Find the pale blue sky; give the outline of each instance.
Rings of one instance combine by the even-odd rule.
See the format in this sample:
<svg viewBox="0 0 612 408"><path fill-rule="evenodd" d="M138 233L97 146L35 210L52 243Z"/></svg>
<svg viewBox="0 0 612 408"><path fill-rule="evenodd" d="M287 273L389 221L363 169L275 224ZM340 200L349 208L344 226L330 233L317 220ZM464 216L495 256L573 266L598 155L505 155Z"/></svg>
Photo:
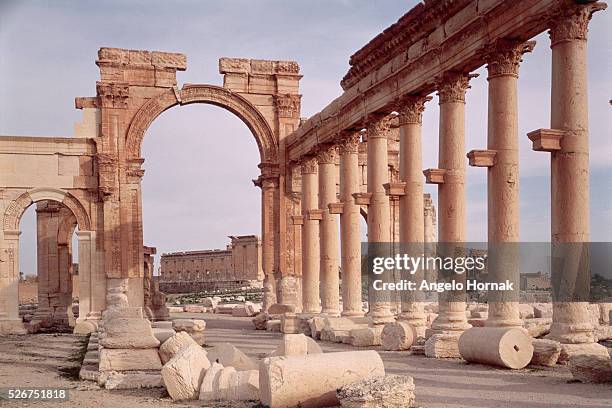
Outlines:
<svg viewBox="0 0 612 408"><path fill-rule="evenodd" d="M338 83L347 70L349 56L418 2L414 1L283 1L279 0L207 1L2 1L0 10L0 134L71 136L73 123L80 120L80 112L74 109L74 96L93 96L99 73L95 61L99 46L182 52L188 55L188 70L178 74L179 87L185 82L221 84L217 61L221 56L272 59L294 59L302 68L302 117L314 114L342 92ZM145 245L157 246L160 252L225 246L228 235L258 233L260 229L260 192L250 181L257 177L258 151L253 138L244 124L230 113L214 106L192 105L168 110L149 128L143 147L146 173L143 183L143 201ZM524 241L548 240L550 233L549 155L531 151L526 132L550 125L550 52L548 35L540 34L535 51L525 57L519 82L519 117L521 160L521 236ZM612 60L612 11L597 13L590 25L589 56L591 139L591 224L593 241L612 241L612 153L610 108ZM467 96L467 150L486 147L486 72L482 67ZM468 241L486 240L486 172L482 169L468 169ZM428 104L424 117L424 167L437 167L438 108L436 99ZM35 228L32 208L22 222L22 271L33 272L35 268ZM434 187L428 186L426 190L436 196Z"/></svg>

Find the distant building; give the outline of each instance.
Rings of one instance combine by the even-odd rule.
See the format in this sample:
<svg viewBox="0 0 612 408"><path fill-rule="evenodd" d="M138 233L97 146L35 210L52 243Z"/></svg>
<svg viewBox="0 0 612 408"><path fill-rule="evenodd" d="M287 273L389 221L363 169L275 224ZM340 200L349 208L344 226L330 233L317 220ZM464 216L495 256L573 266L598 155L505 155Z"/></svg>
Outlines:
<svg viewBox="0 0 612 408"><path fill-rule="evenodd" d="M162 254L159 282L160 291L167 293L184 293L204 291L218 289L234 289L242 287L262 287L263 275L261 253L261 240L255 235L248 235L244 236L230 236L231 242L224 250L219 249L166 253Z"/></svg>
<svg viewBox="0 0 612 408"><path fill-rule="evenodd" d="M534 273L520 273L520 289L524 291L529 290L550 290L551 286L550 276L540 271Z"/></svg>

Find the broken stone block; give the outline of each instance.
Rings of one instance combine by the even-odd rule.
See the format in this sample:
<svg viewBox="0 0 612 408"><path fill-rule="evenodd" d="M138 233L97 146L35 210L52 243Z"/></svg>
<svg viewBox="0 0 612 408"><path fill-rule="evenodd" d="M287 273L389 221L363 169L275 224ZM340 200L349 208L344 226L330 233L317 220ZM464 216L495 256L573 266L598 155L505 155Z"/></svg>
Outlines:
<svg viewBox="0 0 612 408"><path fill-rule="evenodd" d="M209 400L213 400L215 395L216 386L218 383L218 377L222 369L224 368L222 364L213 361L211 366L207 370L200 386L199 399L208 401Z"/></svg>
<svg viewBox="0 0 612 408"><path fill-rule="evenodd" d="M159 388L164 387L162 377L159 371L132 371L120 372L113 371L100 374L99 384L109 390L118 389L126 389Z"/></svg>
<svg viewBox="0 0 612 408"><path fill-rule="evenodd" d="M469 320L468 318L468 323L473 327L485 327L485 324L487 319L485 318L470 318Z"/></svg>
<svg viewBox="0 0 612 408"><path fill-rule="evenodd" d="M161 371L164 383L169 394L173 400L189 400L198 398L200 386L206 371L210 366L206 351L197 345L193 344L181 349L170 361L164 365Z"/></svg>
<svg viewBox="0 0 612 408"><path fill-rule="evenodd" d="M252 319L252 322L256 330L266 330L266 323L268 319L267 313L263 312L258 314Z"/></svg>
<svg viewBox="0 0 612 408"><path fill-rule="evenodd" d="M100 350L99 371L133 371L156 370L160 370L162 366L160 358L157 349L113 349L103 348Z"/></svg>
<svg viewBox="0 0 612 408"><path fill-rule="evenodd" d="M324 318L318 317L313 317L313 318L309 320L309 324L311 333L311 337L316 340L320 339L321 332L322 330L325 326L325 322Z"/></svg>
<svg viewBox="0 0 612 408"><path fill-rule="evenodd" d="M557 364L567 364L572 356L584 354L595 355L604 356L602 357L609 356L607 348L597 343L590 343L568 344L561 343L561 351Z"/></svg>
<svg viewBox="0 0 612 408"><path fill-rule="evenodd" d="M595 328L596 327L599 326L600 322L600 314L601 312L598 304L589 304L588 307L591 319L591 322Z"/></svg>
<svg viewBox="0 0 612 408"><path fill-rule="evenodd" d="M176 334L176 333L173 329L159 328L153 328L153 334L158 341L163 344L163 343Z"/></svg>
<svg viewBox="0 0 612 408"><path fill-rule="evenodd" d="M527 319L534 318L534 310L532 306L528 304L519 304L519 315L521 319Z"/></svg>
<svg viewBox="0 0 612 408"><path fill-rule="evenodd" d="M404 321L396 321L398 322L387 323L384 327L381 334L381 343L384 350L393 351L408 350L412 345L417 336L413 327L408 323Z"/></svg>
<svg viewBox="0 0 612 408"><path fill-rule="evenodd" d="M279 320L268 320L266 323L266 330L272 332L281 332L281 321Z"/></svg>
<svg viewBox="0 0 612 408"><path fill-rule="evenodd" d="M187 347L191 345L198 345L191 337L188 333L184 332L179 332L164 342L160 348L159 353L161 360L164 364L170 360L183 348Z"/></svg>
<svg viewBox="0 0 612 408"><path fill-rule="evenodd" d="M574 378L582 382L603 383L612 383L612 360L609 356L586 354L578 354L570 357L569 364L569 368Z"/></svg>
<svg viewBox="0 0 612 408"><path fill-rule="evenodd" d="M523 330L514 328L494 327L486 327L482 328L471 328L465 331L459 339L458 347L461 357L468 362L472 362L499 366L514 369L524 368L532 360L534 348L532 344L532 340Z"/></svg>
<svg viewBox="0 0 612 408"><path fill-rule="evenodd" d="M432 334L427 340L425 344L425 356L432 358L461 358L458 347L459 335L457 334Z"/></svg>
<svg viewBox="0 0 612 408"><path fill-rule="evenodd" d="M167 308L169 313L183 313L184 310L183 307L172 306L168 306Z"/></svg>
<svg viewBox="0 0 612 408"><path fill-rule="evenodd" d="M258 367L256 362L230 343L221 343L210 349L208 353L208 357L210 361L219 363L226 367L233 367L239 371L254 370Z"/></svg>
<svg viewBox="0 0 612 408"><path fill-rule="evenodd" d="M211 297L207 297L203 299L202 303L204 307L212 308L212 309L216 308L219 302L219 300Z"/></svg>
<svg viewBox="0 0 612 408"><path fill-rule="evenodd" d="M552 319L553 309L553 305L550 303L537 303L532 305L534 312L534 317L537 318L547 318Z"/></svg>
<svg viewBox="0 0 612 408"><path fill-rule="evenodd" d="M193 319L177 319L173 320L173 329L178 332L183 331L190 333L195 332L202 332L205 330L206 324L205 320Z"/></svg>
<svg viewBox="0 0 612 408"><path fill-rule="evenodd" d="M233 313L233 309L239 305L235 304L220 304L215 307L214 312L216 314L227 314L231 315Z"/></svg>
<svg viewBox="0 0 612 408"><path fill-rule="evenodd" d="M173 329L173 325L172 321L152 321L151 324L152 328L169 329Z"/></svg>
<svg viewBox="0 0 612 408"><path fill-rule="evenodd" d="M310 321L312 317L304 315L298 315L297 317L298 333L302 333L306 336L311 337L312 335L310 325Z"/></svg>
<svg viewBox="0 0 612 408"><path fill-rule="evenodd" d="M295 313L295 306L291 305L281 304L275 303L277 304L272 304L268 309L268 314L273 315L281 315L287 313Z"/></svg>
<svg viewBox="0 0 612 408"><path fill-rule="evenodd" d="M155 348L159 347L160 342L155 338L149 321L142 318L115 318L104 323L104 331L100 336L100 345L106 348L123 349L133 348L136 349Z"/></svg>
<svg viewBox="0 0 612 408"><path fill-rule="evenodd" d="M289 356L266 358L260 363L259 372L259 380L261 399L261 403L271 408L288 407L314 407L337 406L339 402L336 393L337 389L363 379L385 375L384 366L380 357L375 350L332 353L316 354L301 356Z"/></svg>
<svg viewBox="0 0 612 408"><path fill-rule="evenodd" d="M612 326L606 325L601 325L597 327L596 326L594 333L597 338L598 341L612 340Z"/></svg>
<svg viewBox="0 0 612 408"><path fill-rule="evenodd" d="M231 314L234 317L251 317L255 315L257 313L253 313L253 308L249 308L246 304L242 304L236 306L232 309Z"/></svg>
<svg viewBox="0 0 612 408"><path fill-rule="evenodd" d="M125 318L144 319L143 309L139 307L113 307L106 310L102 313L102 321L109 321L120 318Z"/></svg>
<svg viewBox="0 0 612 408"><path fill-rule="evenodd" d="M261 303L259 303L247 302L249 301L245 302L245 308L250 316L254 316L261 312L262 311L262 307Z"/></svg>
<svg viewBox="0 0 612 408"><path fill-rule="evenodd" d="M611 321L610 320L610 315L612 311L612 303L599 303L600 313L600 324L603 325L610 325Z"/></svg>
<svg viewBox="0 0 612 408"><path fill-rule="evenodd" d="M322 353L322 350L318 344L313 339L302 334L285 334L280 344L270 355L270 357L279 356L298 355L315 354Z"/></svg>
<svg viewBox="0 0 612 408"><path fill-rule="evenodd" d="M189 313L206 313L207 310L206 307L199 305L188 305L184 307L184 312Z"/></svg>
<svg viewBox="0 0 612 408"><path fill-rule="evenodd" d="M299 333L298 321L296 313L287 313L281 316L281 332L288 334L295 334Z"/></svg>
<svg viewBox="0 0 612 408"><path fill-rule="evenodd" d="M342 408L401 408L416 407L416 402L414 393L415 387L412 377L404 375L388 375L365 379L342 387L337 392L337 397L340 402Z"/></svg>
<svg viewBox="0 0 612 408"><path fill-rule="evenodd" d="M236 373L236 369L233 367L223 367L217 376L217 379L213 387L213 400L223 400L227 399L228 392L230 385L230 380L232 376Z"/></svg>
<svg viewBox="0 0 612 408"><path fill-rule="evenodd" d="M533 339L532 342L534 348L533 355L530 365L550 366L554 366L557 362L561 351L561 346L559 342L553 340L539 339Z"/></svg>
<svg viewBox="0 0 612 408"><path fill-rule="evenodd" d="M349 339L348 343L356 347L363 347L380 346L382 343L382 333L385 326L379 325L376 326L356 328L349 331Z"/></svg>
<svg viewBox="0 0 612 408"><path fill-rule="evenodd" d="M328 327L324 327L321 332L320 336L320 340L335 343L342 343L343 339L350 342L350 329L335 329Z"/></svg>
<svg viewBox="0 0 612 408"><path fill-rule="evenodd" d="M523 326L531 337L536 338L541 337L549 333L552 322L552 318L534 318L532 319L525 319Z"/></svg>
<svg viewBox="0 0 612 408"><path fill-rule="evenodd" d="M222 399L229 401L256 401L260 399L259 384L259 370L249 370L247 371L236 371L231 375L227 386L222 393Z"/></svg>

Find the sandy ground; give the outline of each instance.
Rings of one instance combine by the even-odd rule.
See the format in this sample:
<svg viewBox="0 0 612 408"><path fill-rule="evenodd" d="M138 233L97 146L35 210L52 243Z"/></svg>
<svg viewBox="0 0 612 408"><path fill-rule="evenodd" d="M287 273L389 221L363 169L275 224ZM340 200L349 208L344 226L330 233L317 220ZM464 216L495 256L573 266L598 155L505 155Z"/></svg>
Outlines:
<svg viewBox="0 0 612 408"><path fill-rule="evenodd" d="M578 407L612 407L612 387L608 385L583 384L572 381L569 371L562 367L551 369L527 369L515 371L497 369L483 365L467 364L459 360L435 360L400 352L390 352L380 351L388 373L409 374L415 378L417 400L420 406L430 408L488 407L555 408ZM164 390L110 391L99 389L94 383L77 381L79 351L85 338L66 334L40 334L36 335L0 337L0 387L48 387L69 388L70 401L60 403L8 403L0 401L1 406L66 407L111 407L116 408L151 407L181 407L192 406L226 408L251 407L255 405L224 404L172 403ZM261 357L275 348L280 339L280 334L252 330L249 319L205 314L189 314L182 313L174 316L204 318L207 322L207 345L228 341L254 357ZM322 342L322 346L325 352L353 350L350 346Z"/></svg>

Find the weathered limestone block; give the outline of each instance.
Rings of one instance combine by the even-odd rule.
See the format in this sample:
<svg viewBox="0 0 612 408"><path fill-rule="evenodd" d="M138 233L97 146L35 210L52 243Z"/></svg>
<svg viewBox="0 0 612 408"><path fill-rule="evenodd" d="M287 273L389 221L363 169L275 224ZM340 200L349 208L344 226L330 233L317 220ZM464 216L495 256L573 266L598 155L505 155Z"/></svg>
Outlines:
<svg viewBox="0 0 612 408"><path fill-rule="evenodd" d="M219 363L226 367L233 367L239 371L254 370L258 367L256 362L230 343L222 343L210 349L208 353L208 357L210 361Z"/></svg>
<svg viewBox="0 0 612 408"><path fill-rule="evenodd" d="M249 316L254 316L261 312L262 310L262 303L245 302L245 308L247 311Z"/></svg>
<svg viewBox="0 0 612 408"><path fill-rule="evenodd" d="M310 320L313 319L309 316L299 315L297 317L298 333L302 333L306 336L311 337L312 335L310 324Z"/></svg>
<svg viewBox="0 0 612 408"><path fill-rule="evenodd" d="M610 321L610 317L612 310L612 303L599 303L600 313L600 324L605 325L610 325L611 319Z"/></svg>
<svg viewBox="0 0 612 408"><path fill-rule="evenodd" d="M558 360L558 364L567 364L570 360L572 356L587 354L590 355L596 355L605 357L609 355L607 348L597 343L589 343L571 344L567 344L561 343L561 352Z"/></svg>
<svg viewBox="0 0 612 408"><path fill-rule="evenodd" d="M291 305L281 304L275 303L268 308L268 314L273 315L281 315L287 313L295 313L295 306Z"/></svg>
<svg viewBox="0 0 612 408"><path fill-rule="evenodd" d="M612 359L608 356L584 354L570 356L569 364L569 368L574 378L582 382L605 383L612 383Z"/></svg>
<svg viewBox="0 0 612 408"><path fill-rule="evenodd" d="M519 304L519 314L521 319L527 319L534 318L534 310L532 306L528 304Z"/></svg>
<svg viewBox="0 0 612 408"><path fill-rule="evenodd" d="M467 361L471 362L494 365L508 368L517 369L524 368L532 360L534 348L532 344L532 339L522 330L513 328L493 327L486 327L484 328L472 328L465 331L461 336L458 344L461 357Z"/></svg>
<svg viewBox="0 0 612 408"><path fill-rule="evenodd" d="M414 393L415 387L412 377L401 375L388 375L384 376L376 377L366 379L349 384L342 387L337 391L337 397L340 402L342 408L396 408L415 407L416 402Z"/></svg>
<svg viewBox="0 0 612 408"><path fill-rule="evenodd" d="M266 330L272 332L281 332L281 320L275 320L268 320L266 323Z"/></svg>
<svg viewBox="0 0 612 408"><path fill-rule="evenodd" d="M232 376L236 373L236 369L233 367L223 367L217 377L217 379L214 385L213 394L213 399L218 400L223 400L227 397L230 385L230 380Z"/></svg>
<svg viewBox="0 0 612 408"><path fill-rule="evenodd" d="M152 328L169 329L173 329L173 325L172 321L153 321L155 322L151 322L151 324Z"/></svg>
<svg viewBox="0 0 612 408"><path fill-rule="evenodd" d="M247 309L245 305L241 304L242 305L237 305L231 309L231 315L234 317L251 317L255 314L251 314L251 310Z"/></svg>
<svg viewBox="0 0 612 408"><path fill-rule="evenodd" d="M468 318L468 323L473 327L485 327L486 321L488 319L484 318L470 318L469 320Z"/></svg>
<svg viewBox="0 0 612 408"><path fill-rule="evenodd" d="M262 312L258 314L252 319L252 322L255 328L255 330L266 330L266 323L268 320L268 315L264 312Z"/></svg>
<svg viewBox="0 0 612 408"><path fill-rule="evenodd" d="M173 329L178 332L183 331L190 333L197 332L202 332L205 330L206 324L205 320L193 319L177 319L173 320Z"/></svg>
<svg viewBox="0 0 612 408"><path fill-rule="evenodd" d="M176 334L176 333L173 329L161 328L153 328L152 330L155 337L159 342L163 344L163 343Z"/></svg>
<svg viewBox="0 0 612 408"><path fill-rule="evenodd" d="M206 307L199 305L186 305L184 308L184 312L189 313L206 313L207 311Z"/></svg>
<svg viewBox="0 0 612 408"><path fill-rule="evenodd" d="M429 337L425 343L425 356L432 358L461 358L458 347L459 335L453 334L434 334Z"/></svg>
<svg viewBox="0 0 612 408"><path fill-rule="evenodd" d="M114 307L106 310L102 313L102 321L109 321L120 318L125 318L144 319L143 309L139 307Z"/></svg>
<svg viewBox="0 0 612 408"><path fill-rule="evenodd" d="M302 334L285 334L280 344L270 355L270 357L279 356L302 355L322 353L322 350L318 344L313 339Z"/></svg>
<svg viewBox="0 0 612 408"><path fill-rule="evenodd" d="M206 371L210 366L206 351L199 346L192 344L182 349L169 361L164 365L161 371L164 383L168 392L173 400L184 400L197 399L199 394L200 385L204 376Z"/></svg>
<svg viewBox="0 0 612 408"><path fill-rule="evenodd" d="M284 408L288 407L315 408L329 406L335 406L339 404L336 394L336 390L344 386L363 379L385 375L384 366L380 357L375 350L317 354L301 356L278 357L266 358L260 363L259 370L261 402L271 408Z"/></svg>
<svg viewBox="0 0 612 408"><path fill-rule="evenodd" d="M309 324L311 333L311 337L316 340L320 339L321 332L322 330L325 326L325 322L324 318L318 317L313 317L313 318L309 320Z"/></svg>
<svg viewBox="0 0 612 408"><path fill-rule="evenodd" d="M553 340L539 339L533 339L532 342L534 350L530 365L550 366L554 366L557 362L561 351L561 346L559 342Z"/></svg>
<svg viewBox="0 0 612 408"><path fill-rule="evenodd" d="M366 327L351 329L349 332L349 339L348 343L356 347L361 347L380 346L382 343L382 333L385 327L379 324L378 326Z"/></svg>
<svg viewBox="0 0 612 408"><path fill-rule="evenodd" d="M155 338L149 321L142 318L116 318L104 322L104 331L100 336L100 345L106 348L125 349L132 348L136 349L155 348L159 347L160 342Z"/></svg>
<svg viewBox="0 0 612 408"><path fill-rule="evenodd" d="M211 366L207 370L200 386L199 399L202 400L213 400L215 395L216 387L218 384L218 377L222 369L224 368L223 365L213 361Z"/></svg>
<svg viewBox="0 0 612 408"><path fill-rule="evenodd" d="M415 330L409 323L402 321L396 321L398 322L389 323L384 326L381 336L381 342L383 349L391 351L408 350L412 345L417 336Z"/></svg>
<svg viewBox="0 0 612 408"><path fill-rule="evenodd" d="M598 304L589 304L589 306L588 306L591 319L591 322L595 328L596 327L599 326L600 322L600 317L601 311Z"/></svg>
<svg viewBox="0 0 612 408"><path fill-rule="evenodd" d="M294 334L299 333L298 319L296 313L287 313L281 316L281 332L288 334Z"/></svg>
<svg viewBox="0 0 612 408"><path fill-rule="evenodd" d="M335 343L342 343L344 339L350 338L350 329L335 329L328 327L324 327L321 332L320 336L320 340ZM351 340L346 340L349 341Z"/></svg>
<svg viewBox="0 0 612 408"><path fill-rule="evenodd" d="M536 338L543 336L549 333L552 322L552 318L535 318L531 319L525 319L523 326L531 337Z"/></svg>
<svg viewBox="0 0 612 408"><path fill-rule="evenodd" d="M222 395L222 399L229 401L256 401L260 399L259 384L259 370L249 370L247 371L236 371L230 376L228 385Z"/></svg>
<svg viewBox="0 0 612 408"><path fill-rule="evenodd" d="M217 298L207 297L203 299L202 303L204 307L211 308L213 309L216 308L220 300L220 298Z"/></svg>
<svg viewBox="0 0 612 408"><path fill-rule="evenodd" d="M215 307L214 312L214 313L219 314L227 314L232 315L234 307L235 308L239 306L236 304L220 304Z"/></svg>
<svg viewBox="0 0 612 408"><path fill-rule="evenodd" d="M100 371L132 371L155 370L161 370L162 364L157 349L115 349L101 348L99 366Z"/></svg>
<svg viewBox="0 0 612 408"><path fill-rule="evenodd" d="M184 308L183 307L173 306L168 306L167 308L169 313L182 313L184 312Z"/></svg>
<svg viewBox="0 0 612 408"><path fill-rule="evenodd" d="M162 344L159 350L159 354L161 358L161 361L165 364L169 361L182 349L187 347L191 345L198 345L191 337L188 333L184 332L178 332Z"/></svg>
<svg viewBox="0 0 612 408"><path fill-rule="evenodd" d="M532 304L532 306L534 310L534 317L537 318L552 318L553 311L553 307L552 303L535 303L537 304Z"/></svg>
<svg viewBox="0 0 612 408"><path fill-rule="evenodd" d="M115 389L131 389L154 388L159 388L164 387L164 385L160 371L129 371L123 372L109 371L101 374L98 381L100 385L110 390Z"/></svg>
<svg viewBox="0 0 612 408"><path fill-rule="evenodd" d="M612 340L612 326L608 325L601 325L595 328L595 335L598 341Z"/></svg>

